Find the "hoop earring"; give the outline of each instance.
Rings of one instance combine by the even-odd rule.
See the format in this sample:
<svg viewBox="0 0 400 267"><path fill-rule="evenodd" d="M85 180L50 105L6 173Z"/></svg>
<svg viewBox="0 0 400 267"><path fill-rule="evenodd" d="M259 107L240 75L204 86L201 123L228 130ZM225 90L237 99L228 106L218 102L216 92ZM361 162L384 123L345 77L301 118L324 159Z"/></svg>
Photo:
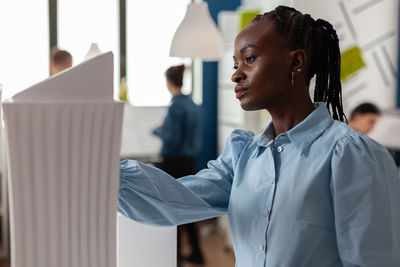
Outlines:
<svg viewBox="0 0 400 267"><path fill-rule="evenodd" d="M294 72L291 72L291 86L295 85L294 84Z"/></svg>

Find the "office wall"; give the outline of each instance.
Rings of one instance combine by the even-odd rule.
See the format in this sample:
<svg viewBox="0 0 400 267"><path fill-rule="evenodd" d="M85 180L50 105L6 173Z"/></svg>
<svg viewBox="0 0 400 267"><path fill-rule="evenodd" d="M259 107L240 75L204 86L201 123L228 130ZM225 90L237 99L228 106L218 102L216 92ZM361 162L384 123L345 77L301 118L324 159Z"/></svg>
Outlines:
<svg viewBox="0 0 400 267"><path fill-rule="evenodd" d="M361 52L361 56L366 66L362 68L347 79L342 82L343 90L343 98L344 110L348 113L357 105L366 101L372 102L383 108L392 108L396 106L397 77L398 68L397 64L398 50L397 52L398 41L398 8L399 2L396 0L374 1L368 0L346 1L340 0L324 0L318 1L318 5L313 0L294 0L294 6L301 11L312 14L313 17L319 17L327 20L333 24L338 34L340 41L341 52L344 53L348 49L355 46L359 48Z"/></svg>
<svg viewBox="0 0 400 267"><path fill-rule="evenodd" d="M293 0L246 0L242 0L242 7L248 9L259 9L261 13L267 12L273 9L277 6L282 5L288 5L288 6L292 5Z"/></svg>

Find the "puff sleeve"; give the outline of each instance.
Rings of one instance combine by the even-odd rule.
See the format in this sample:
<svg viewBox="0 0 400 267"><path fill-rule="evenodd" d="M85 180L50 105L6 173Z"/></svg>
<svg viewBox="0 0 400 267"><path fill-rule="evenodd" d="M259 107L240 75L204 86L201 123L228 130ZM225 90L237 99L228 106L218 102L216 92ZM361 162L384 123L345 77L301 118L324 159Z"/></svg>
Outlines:
<svg viewBox="0 0 400 267"><path fill-rule="evenodd" d="M382 146L358 132L354 132L338 141L333 151L331 165L332 176L331 187L334 209L337 241L339 254L344 267L357 266L372 266L376 267L383 266L390 267L400 266L400 182L394 162L391 156Z"/></svg>

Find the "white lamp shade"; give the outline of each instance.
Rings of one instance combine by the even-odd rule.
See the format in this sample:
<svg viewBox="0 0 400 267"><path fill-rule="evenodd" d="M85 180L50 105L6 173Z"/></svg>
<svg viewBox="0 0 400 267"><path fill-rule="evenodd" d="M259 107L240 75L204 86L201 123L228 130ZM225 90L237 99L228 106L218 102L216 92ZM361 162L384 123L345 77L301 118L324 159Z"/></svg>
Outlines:
<svg viewBox="0 0 400 267"><path fill-rule="evenodd" d="M87 60L100 54L101 54L101 52L99 48L97 43L92 43L86 55L85 56L85 60Z"/></svg>
<svg viewBox="0 0 400 267"><path fill-rule="evenodd" d="M208 61L214 61L223 57L223 38L216 25L209 14L207 2L202 2L200 3L193 3L189 4L184 18L175 33L170 48L170 56L179 57L199 58Z"/></svg>

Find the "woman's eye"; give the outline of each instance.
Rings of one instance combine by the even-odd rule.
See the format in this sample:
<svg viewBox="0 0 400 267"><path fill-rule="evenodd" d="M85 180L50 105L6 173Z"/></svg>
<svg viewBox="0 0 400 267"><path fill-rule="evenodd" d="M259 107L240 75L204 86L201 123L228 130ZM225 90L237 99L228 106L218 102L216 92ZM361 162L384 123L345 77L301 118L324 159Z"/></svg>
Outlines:
<svg viewBox="0 0 400 267"><path fill-rule="evenodd" d="M237 70L238 68L238 64L234 64L233 67L233 69Z"/></svg>
<svg viewBox="0 0 400 267"><path fill-rule="evenodd" d="M254 61L256 57L251 55L250 56L246 56L246 62L249 63L255 62Z"/></svg>

